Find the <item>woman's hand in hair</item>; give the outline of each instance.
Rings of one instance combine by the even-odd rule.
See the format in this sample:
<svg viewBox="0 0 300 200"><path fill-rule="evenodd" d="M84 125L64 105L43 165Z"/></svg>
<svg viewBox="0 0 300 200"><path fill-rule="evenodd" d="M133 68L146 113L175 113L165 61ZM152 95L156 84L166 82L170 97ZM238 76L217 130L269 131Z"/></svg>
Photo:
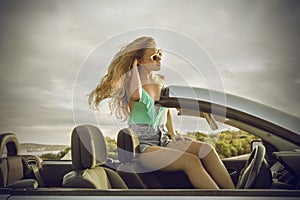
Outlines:
<svg viewBox="0 0 300 200"><path fill-rule="evenodd" d="M138 66L138 62L137 59L134 59L133 63L132 64L131 69L137 67Z"/></svg>

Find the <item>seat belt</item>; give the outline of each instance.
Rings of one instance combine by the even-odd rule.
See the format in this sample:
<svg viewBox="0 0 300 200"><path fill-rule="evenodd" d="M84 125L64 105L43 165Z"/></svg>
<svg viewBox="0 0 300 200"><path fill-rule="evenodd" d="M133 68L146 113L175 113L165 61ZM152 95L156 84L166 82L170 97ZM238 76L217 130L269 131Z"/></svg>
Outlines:
<svg viewBox="0 0 300 200"><path fill-rule="evenodd" d="M36 179L39 185L39 187L44 187L45 186L40 174L38 166L36 164L32 164L31 167L32 169Z"/></svg>

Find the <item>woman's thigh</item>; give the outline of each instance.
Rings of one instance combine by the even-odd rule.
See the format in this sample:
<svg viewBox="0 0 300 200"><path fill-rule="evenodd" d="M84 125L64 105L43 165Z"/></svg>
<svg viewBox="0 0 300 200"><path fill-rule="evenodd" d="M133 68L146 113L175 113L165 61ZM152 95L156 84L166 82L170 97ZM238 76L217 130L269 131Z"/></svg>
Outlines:
<svg viewBox="0 0 300 200"><path fill-rule="evenodd" d="M187 163L191 164L192 163L199 165L201 165L200 161L196 155L182 151L179 150L166 147L156 146L151 146L146 149L139 157L139 163L144 167L149 170L165 170L170 171L183 170L187 170L188 166L187 167Z"/></svg>
<svg viewBox="0 0 300 200"><path fill-rule="evenodd" d="M177 141L177 143L173 141L169 143L166 147L186 152L199 156L203 155L205 158L205 155L209 155L207 154L214 149L212 147L210 144L198 141L190 140L188 140L184 141L181 140Z"/></svg>

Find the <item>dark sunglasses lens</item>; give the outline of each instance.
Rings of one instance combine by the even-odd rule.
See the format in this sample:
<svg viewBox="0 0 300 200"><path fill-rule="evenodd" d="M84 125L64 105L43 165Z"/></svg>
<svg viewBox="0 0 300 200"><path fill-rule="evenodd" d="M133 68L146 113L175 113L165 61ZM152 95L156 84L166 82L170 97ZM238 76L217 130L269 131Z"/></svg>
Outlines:
<svg viewBox="0 0 300 200"><path fill-rule="evenodd" d="M162 57L162 51L160 49L157 54L161 57Z"/></svg>
<svg viewBox="0 0 300 200"><path fill-rule="evenodd" d="M157 61L158 56L157 55L153 55L152 58L153 61Z"/></svg>

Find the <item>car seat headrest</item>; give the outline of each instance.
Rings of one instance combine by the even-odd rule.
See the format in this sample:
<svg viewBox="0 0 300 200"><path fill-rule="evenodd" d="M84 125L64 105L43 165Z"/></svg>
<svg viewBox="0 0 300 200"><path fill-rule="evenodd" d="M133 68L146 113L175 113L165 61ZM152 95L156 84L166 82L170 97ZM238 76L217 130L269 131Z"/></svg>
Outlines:
<svg viewBox="0 0 300 200"><path fill-rule="evenodd" d="M7 156L15 156L19 155L20 151L20 147L19 142L15 134L11 133L5 133L0 135L0 156L2 156L4 152L5 146L7 150Z"/></svg>
<svg viewBox="0 0 300 200"><path fill-rule="evenodd" d="M72 164L75 169L83 169L92 168L98 165L102 165L106 163L107 153L105 141L104 137L102 133L96 126L88 125L81 125L74 128L72 134L71 142Z"/></svg>
<svg viewBox="0 0 300 200"><path fill-rule="evenodd" d="M120 162L123 163L127 163L132 161L132 160L137 158L140 152L139 144L139 140L136 134L132 129L128 128L123 128L125 129L120 130L117 137L118 157Z"/></svg>

